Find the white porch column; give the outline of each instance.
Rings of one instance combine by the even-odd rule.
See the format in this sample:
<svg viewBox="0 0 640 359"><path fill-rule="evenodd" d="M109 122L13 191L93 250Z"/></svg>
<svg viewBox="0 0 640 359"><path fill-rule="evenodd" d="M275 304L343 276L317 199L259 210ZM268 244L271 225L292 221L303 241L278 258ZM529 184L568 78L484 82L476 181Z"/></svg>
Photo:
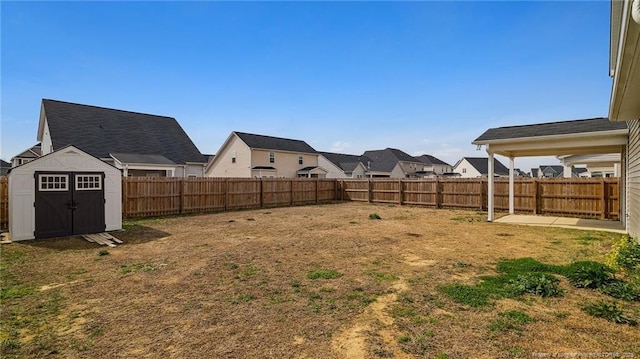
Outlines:
<svg viewBox="0 0 640 359"><path fill-rule="evenodd" d="M509 214L514 214L514 178L515 174L514 169L514 158L510 156L509 161Z"/></svg>
<svg viewBox="0 0 640 359"><path fill-rule="evenodd" d="M494 155L492 152L488 152L488 174L487 172L488 180L488 222L492 222L494 218Z"/></svg>
<svg viewBox="0 0 640 359"><path fill-rule="evenodd" d="M618 163L614 163L614 177L620 177L620 164Z"/></svg>
<svg viewBox="0 0 640 359"><path fill-rule="evenodd" d="M572 168L571 164L564 164L563 175L564 178L572 178Z"/></svg>

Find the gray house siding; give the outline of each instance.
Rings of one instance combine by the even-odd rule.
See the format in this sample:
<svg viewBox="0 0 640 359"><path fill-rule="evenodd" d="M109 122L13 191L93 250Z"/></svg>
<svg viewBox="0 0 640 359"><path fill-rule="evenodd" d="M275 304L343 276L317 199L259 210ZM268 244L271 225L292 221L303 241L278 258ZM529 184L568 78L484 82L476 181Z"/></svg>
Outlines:
<svg viewBox="0 0 640 359"><path fill-rule="evenodd" d="M627 186L626 190L627 194L627 210L628 231L630 235L636 237L640 235L640 120L628 121L629 129L629 135L627 175Z"/></svg>

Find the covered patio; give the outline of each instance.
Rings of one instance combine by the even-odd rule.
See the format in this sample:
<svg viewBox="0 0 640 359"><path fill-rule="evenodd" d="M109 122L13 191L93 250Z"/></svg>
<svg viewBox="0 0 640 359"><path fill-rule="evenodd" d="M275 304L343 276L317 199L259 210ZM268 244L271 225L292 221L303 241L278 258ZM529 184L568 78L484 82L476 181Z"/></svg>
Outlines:
<svg viewBox="0 0 640 359"><path fill-rule="evenodd" d="M549 216L510 214L494 220L497 223L502 223L531 226L556 227L585 230L601 231L608 232L626 234L627 232L620 221L609 221L594 219L585 219Z"/></svg>
<svg viewBox="0 0 640 359"><path fill-rule="evenodd" d="M494 156L498 154L509 158L509 215L515 214L514 203L514 161L516 157L578 155L610 154L611 153L622 154L628 141L628 129L625 122L612 122L605 118L589 119L493 128L487 130L471 143L478 146L485 146L488 156L488 221L493 222L495 218L494 193ZM625 174L623 171L620 188L621 192L620 198L624 199L625 183ZM625 204L621 203L621 212L620 216L623 227L625 224Z"/></svg>

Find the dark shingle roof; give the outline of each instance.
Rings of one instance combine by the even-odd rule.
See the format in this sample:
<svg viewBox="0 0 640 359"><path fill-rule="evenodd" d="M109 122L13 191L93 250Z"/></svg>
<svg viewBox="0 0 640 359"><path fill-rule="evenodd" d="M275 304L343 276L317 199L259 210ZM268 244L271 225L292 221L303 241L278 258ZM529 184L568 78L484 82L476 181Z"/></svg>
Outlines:
<svg viewBox="0 0 640 359"><path fill-rule="evenodd" d="M363 156L371 160L370 167L371 171L391 172L398 162L401 161L417 163L423 163L414 157L413 157L398 149L387 148L382 150L372 150L364 152ZM368 166L367 162L364 166Z"/></svg>
<svg viewBox="0 0 640 359"><path fill-rule="evenodd" d="M114 153L109 154L115 158L119 161L123 163L127 163L144 164L144 163L151 164L155 164L174 165L174 162L161 155L154 155L134 154Z"/></svg>
<svg viewBox="0 0 640 359"><path fill-rule="evenodd" d="M317 153L315 149L314 149L304 141L253 134L245 133L234 131L237 136L251 148L296 152L299 153Z"/></svg>
<svg viewBox="0 0 640 359"><path fill-rule="evenodd" d="M618 122L610 121L606 118L594 118L589 119L555 122L526 125L491 128L486 131L473 142L478 142L496 140L522 138L558 135L597 132L627 129L627 124L623 121Z"/></svg>
<svg viewBox="0 0 640 359"><path fill-rule="evenodd" d="M355 155L334 153L328 152L318 152L322 155L328 160L338 167L344 171L350 172L354 171L358 164L362 163L366 167L370 159L363 156Z"/></svg>
<svg viewBox="0 0 640 359"><path fill-rule="evenodd" d="M450 166L449 164L433 156L426 154L420 156L416 156L415 158L426 164L441 165L445 165Z"/></svg>
<svg viewBox="0 0 640 359"><path fill-rule="evenodd" d="M488 175L488 158L476 157L464 157L471 165L483 175ZM499 175L508 175L509 171L507 167L502 164L497 158L494 158L494 174Z"/></svg>
<svg viewBox="0 0 640 359"><path fill-rule="evenodd" d="M10 163L0 159L0 175L4 176L5 174L6 176L9 171L10 168L11 170L11 165Z"/></svg>
<svg viewBox="0 0 640 359"><path fill-rule="evenodd" d="M206 162L206 160L174 118L65 102L47 99L43 99L43 105L53 144L54 149L59 149L71 144L88 153L99 158L108 158L110 153L120 153L150 155L161 155L180 165L189 162Z"/></svg>

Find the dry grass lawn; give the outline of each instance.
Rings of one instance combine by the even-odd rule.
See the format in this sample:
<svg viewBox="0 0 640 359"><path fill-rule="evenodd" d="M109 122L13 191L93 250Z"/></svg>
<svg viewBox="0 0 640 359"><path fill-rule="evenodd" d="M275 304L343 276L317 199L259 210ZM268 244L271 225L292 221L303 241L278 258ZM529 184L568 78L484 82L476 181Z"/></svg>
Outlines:
<svg viewBox="0 0 640 359"><path fill-rule="evenodd" d="M0 336L4 357L162 358L458 358L536 357L536 353L640 353L640 329L589 316L580 309L585 303L611 298L593 290L572 288L562 276L560 286L568 292L561 298L543 298L530 295L493 301L490 305L476 308L457 303L439 290L443 285L479 283L481 276L496 275L496 263L505 258L531 257L548 264L564 264L577 260L602 260L616 235L555 228L524 227L485 222L484 213L353 203L255 210L127 222L126 231L113 234L126 242L116 248L101 247L78 238L69 238L21 242L1 246L3 292ZM505 312L524 312L531 321L505 325ZM640 303L618 302L631 316L639 317ZM374 212L381 217L380 221L368 218Z"/></svg>

